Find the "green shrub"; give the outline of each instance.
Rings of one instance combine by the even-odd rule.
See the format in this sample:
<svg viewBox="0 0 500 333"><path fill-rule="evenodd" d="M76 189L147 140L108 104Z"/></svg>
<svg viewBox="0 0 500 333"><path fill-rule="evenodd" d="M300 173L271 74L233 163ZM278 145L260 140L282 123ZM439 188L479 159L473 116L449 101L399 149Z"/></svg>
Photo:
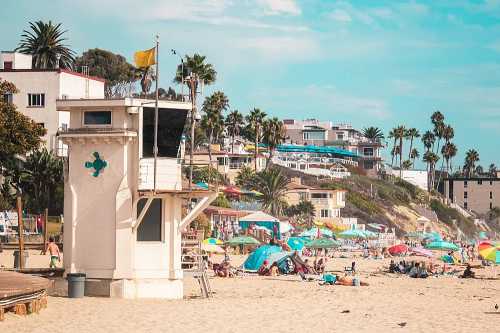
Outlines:
<svg viewBox="0 0 500 333"><path fill-rule="evenodd" d="M380 213L382 212L380 208L375 204L373 200L358 192L347 192L347 194L346 198L347 202L364 212L371 215Z"/></svg>
<svg viewBox="0 0 500 333"><path fill-rule="evenodd" d="M225 208L230 208L231 206L229 201L226 196L222 193L220 193L216 199L212 202L212 205L215 206Z"/></svg>

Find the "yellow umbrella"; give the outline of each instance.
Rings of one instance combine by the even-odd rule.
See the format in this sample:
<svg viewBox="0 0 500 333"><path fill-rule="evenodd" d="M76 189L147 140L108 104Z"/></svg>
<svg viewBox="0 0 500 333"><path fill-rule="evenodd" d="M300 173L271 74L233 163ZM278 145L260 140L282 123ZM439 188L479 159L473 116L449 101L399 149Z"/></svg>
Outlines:
<svg viewBox="0 0 500 333"><path fill-rule="evenodd" d="M201 248L203 251L213 253L217 253L221 254L225 253L224 249L217 245L212 244L208 244L202 243Z"/></svg>
<svg viewBox="0 0 500 333"><path fill-rule="evenodd" d="M203 244L218 245L222 245L223 243L223 241L219 239L215 238L208 238L202 241Z"/></svg>
<svg viewBox="0 0 500 333"><path fill-rule="evenodd" d="M485 244L482 246L484 244L480 244L479 249L479 253L483 259L499 264L500 262L500 245L493 245L489 246Z"/></svg>

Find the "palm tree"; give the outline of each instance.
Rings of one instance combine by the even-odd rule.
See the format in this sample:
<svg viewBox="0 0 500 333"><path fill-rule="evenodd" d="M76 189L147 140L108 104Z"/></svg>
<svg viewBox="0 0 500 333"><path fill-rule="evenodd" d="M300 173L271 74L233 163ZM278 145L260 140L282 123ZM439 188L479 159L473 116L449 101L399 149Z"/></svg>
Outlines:
<svg viewBox="0 0 500 333"><path fill-rule="evenodd" d="M33 22L28 22L32 31L23 30L22 38L18 46L15 50L25 54L32 55L32 64L35 69L45 69L64 68L73 69L75 53L67 45L63 44L66 40L63 36L67 31L61 29L61 23L54 25L51 20L47 23L40 21Z"/></svg>
<svg viewBox="0 0 500 333"><path fill-rule="evenodd" d="M208 139L208 150L209 154L210 166L212 166L212 161L211 146L214 141L214 139L218 139L223 132L224 128L224 122L223 111L227 110L229 106L229 102L227 97L223 92L217 91L210 96L206 98L203 104L203 110L205 113L202 118L201 122L201 126L205 131L207 135Z"/></svg>
<svg viewBox="0 0 500 333"><path fill-rule="evenodd" d="M403 146L403 141L406 136L406 129L404 125L400 125L394 129L394 132L395 138L399 140L399 159L400 175L400 179L402 176L402 166Z"/></svg>
<svg viewBox="0 0 500 333"><path fill-rule="evenodd" d="M443 129L443 138L444 138L446 143L449 143L454 137L454 130L452 126L450 125L445 125Z"/></svg>
<svg viewBox="0 0 500 333"><path fill-rule="evenodd" d="M489 165L488 172L490 176L490 177L495 178L497 175L497 168L495 164L493 163Z"/></svg>
<svg viewBox="0 0 500 333"><path fill-rule="evenodd" d="M234 155L234 146L235 136L239 135L241 130L244 123L243 115L239 112L237 110L233 110L226 118L226 127L229 132L231 136L231 151Z"/></svg>
<svg viewBox="0 0 500 333"><path fill-rule="evenodd" d="M430 131L426 131L422 137L422 141L426 150L427 151L432 150L433 147L435 142L435 137L434 133Z"/></svg>
<svg viewBox="0 0 500 333"><path fill-rule="evenodd" d="M394 146L391 150L391 154L392 158L391 167L392 167L395 156L398 156L399 154L399 146Z"/></svg>
<svg viewBox="0 0 500 333"><path fill-rule="evenodd" d="M420 156L420 154L417 148L413 148L410 152L410 158L412 161L412 168L414 168L415 159L418 159Z"/></svg>
<svg viewBox="0 0 500 333"><path fill-rule="evenodd" d="M205 63L206 57L196 53L192 56L186 55L183 63L178 65L174 81L178 83L183 83L183 79L187 78L193 74L196 74L197 79L194 83L193 87L194 92L198 92L198 84L201 83L205 85L209 85L215 82L217 74L212 64ZM192 86L189 86L191 99L193 95L193 91L191 91Z"/></svg>
<svg viewBox="0 0 500 333"><path fill-rule="evenodd" d="M475 174L479 176L482 176L484 173L484 168L480 165L478 165L475 169Z"/></svg>
<svg viewBox="0 0 500 333"><path fill-rule="evenodd" d="M24 169L26 176L23 180L21 186L29 198L29 205L34 213L42 213L45 208L48 208L51 203L51 199L54 198L56 189L58 185L62 184L63 178L63 161L45 148L35 151L27 157Z"/></svg>
<svg viewBox="0 0 500 333"><path fill-rule="evenodd" d="M431 117L431 121L434 126L439 125L437 124L443 123L444 119L444 115L439 111L435 111L432 115Z"/></svg>
<svg viewBox="0 0 500 333"><path fill-rule="evenodd" d="M258 146L259 142L262 135L262 130L264 119L268 115L257 108L254 108L250 113L250 114L245 117L252 130L254 135L254 145L255 143L254 152L254 161L255 171L257 171L257 166Z"/></svg>
<svg viewBox="0 0 500 333"><path fill-rule="evenodd" d="M391 167L393 167L394 161L395 156L397 156L395 153L396 149L397 139L395 133L395 129L391 129L393 130L389 131L388 136L389 139L393 139L393 145L391 151L392 158L391 161Z"/></svg>
<svg viewBox="0 0 500 333"><path fill-rule="evenodd" d="M409 170L412 166L412 161L410 160L405 160L402 164L402 169L407 170Z"/></svg>
<svg viewBox="0 0 500 333"><path fill-rule="evenodd" d="M432 124L433 123L434 127L433 132L437 140L436 155L440 150L439 151L440 146L440 142L443 137L445 129L444 119L444 115L439 111L437 111L432 114L431 119Z"/></svg>
<svg viewBox="0 0 500 333"><path fill-rule="evenodd" d="M423 161L427 163L429 167L428 178L428 189L429 191L434 188L435 168L436 163L439 161L439 156L430 150L425 153L423 157Z"/></svg>
<svg viewBox="0 0 500 333"><path fill-rule="evenodd" d="M413 148L413 144L414 138L419 138L420 136L419 130L415 128L411 128L407 130L406 135L410 140L409 155L409 159L411 159L411 155Z"/></svg>
<svg viewBox="0 0 500 333"><path fill-rule="evenodd" d="M479 154L476 150L472 149L471 149L466 152L466 153L464 169L467 171L467 175L468 177L472 177L474 173L475 169L475 163L479 161Z"/></svg>
<svg viewBox="0 0 500 333"><path fill-rule="evenodd" d="M363 131L363 136L368 139L372 141L380 142L384 137L382 130L377 127L375 127L371 126L373 127L364 128Z"/></svg>
<svg viewBox="0 0 500 333"><path fill-rule="evenodd" d="M263 130L263 140L268 146L269 154L268 161L266 167L271 163L268 162L272 160L273 154L278 145L282 144L286 137L286 129L284 126L283 122L278 119L279 118L274 117L274 118L264 121Z"/></svg>
<svg viewBox="0 0 500 333"><path fill-rule="evenodd" d="M298 203L287 208L285 214L296 219L298 223L304 223L305 221L307 227L311 229L315 214L315 207L311 202L307 200L303 200Z"/></svg>
<svg viewBox="0 0 500 333"><path fill-rule="evenodd" d="M261 200L263 204L263 209L274 216L281 216L286 205L285 197L289 181L287 177L283 175L279 168L273 167L256 174L251 183L251 189L256 190L262 193L259 200Z"/></svg>
<svg viewBox="0 0 500 333"><path fill-rule="evenodd" d="M449 173L451 169L451 162L452 158L456 156L457 152L457 148L455 144L451 142L448 142L443 145L441 153L446 163L446 169L447 173Z"/></svg>

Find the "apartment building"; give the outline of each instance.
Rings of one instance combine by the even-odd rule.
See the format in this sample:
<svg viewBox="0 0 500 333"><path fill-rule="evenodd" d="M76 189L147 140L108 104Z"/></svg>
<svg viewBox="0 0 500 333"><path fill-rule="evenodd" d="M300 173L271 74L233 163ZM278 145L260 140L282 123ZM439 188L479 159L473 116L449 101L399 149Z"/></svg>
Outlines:
<svg viewBox="0 0 500 333"><path fill-rule="evenodd" d="M17 106L18 111L31 118L47 130L47 134L43 139L47 148L55 151L60 155L66 155L66 148L56 137L58 129L66 129L69 125L69 112L56 112L56 99L81 99L104 98L104 79L93 77L65 69L32 69L32 56L8 51L1 51L0 56L0 78L15 84L19 92L13 95L7 95L2 97Z"/></svg>
<svg viewBox="0 0 500 333"><path fill-rule="evenodd" d="M301 121L292 119L283 120L286 131L287 141L292 144L303 145L310 145L336 147L350 151L358 155L358 166L366 172L370 176L376 176L381 168L383 161L381 151L384 145L380 142L370 140L363 136L361 132L355 129L349 124L334 124L328 121L323 122L315 119L308 119Z"/></svg>
<svg viewBox="0 0 500 333"><path fill-rule="evenodd" d="M448 178L444 179L444 193L446 198L450 201L459 205L465 209L474 213L481 214L487 214L493 207L500 207L500 173L498 173L496 178L479 177L465 178Z"/></svg>
<svg viewBox="0 0 500 333"><path fill-rule="evenodd" d="M341 219L341 209L345 207L346 193L348 191L342 190L335 190L313 187L302 184L300 178L293 178L291 182L288 186L288 190L286 196L287 201L289 205L295 205L303 201L309 201L315 206L315 219L319 221L336 220L340 223Z"/></svg>

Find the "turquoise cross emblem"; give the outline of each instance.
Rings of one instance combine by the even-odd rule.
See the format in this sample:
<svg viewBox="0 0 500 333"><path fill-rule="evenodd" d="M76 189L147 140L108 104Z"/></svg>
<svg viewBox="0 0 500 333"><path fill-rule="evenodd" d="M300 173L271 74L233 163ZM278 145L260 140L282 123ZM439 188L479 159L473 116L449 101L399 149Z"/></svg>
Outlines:
<svg viewBox="0 0 500 333"><path fill-rule="evenodd" d="M92 162L85 162L85 167L88 168L92 168L95 170L92 175L97 178L99 175L107 165L107 162L101 159L99 153L95 151L92 155L94 156L95 160Z"/></svg>

